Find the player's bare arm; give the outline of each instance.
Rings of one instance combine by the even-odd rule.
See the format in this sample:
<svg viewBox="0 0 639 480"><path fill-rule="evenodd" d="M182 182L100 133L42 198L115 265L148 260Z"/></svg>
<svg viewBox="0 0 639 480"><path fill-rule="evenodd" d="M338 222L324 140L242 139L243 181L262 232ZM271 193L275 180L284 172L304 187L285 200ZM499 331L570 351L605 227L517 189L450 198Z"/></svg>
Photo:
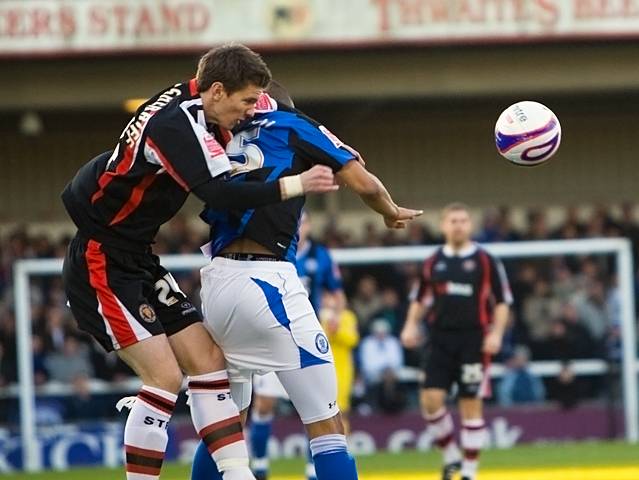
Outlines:
<svg viewBox="0 0 639 480"><path fill-rule="evenodd" d="M363 165L363 161L351 161L344 166L337 174L338 180L356 192L368 207L375 211L384 217L385 224L389 228L405 228L407 222L421 215L424 211L410 209L398 206L392 199L389 193L381 181L374 175L366 170Z"/></svg>
<svg viewBox="0 0 639 480"><path fill-rule="evenodd" d="M209 205L214 205L218 208L223 209L235 208L245 209L263 206L284 201L288 199L313 193L325 193L335 191L339 188L335 183L333 173L329 167L318 165L301 174L284 177L276 181L266 183L253 181L239 182L228 182L220 178L212 179L205 183L194 188L192 193Z"/></svg>
<svg viewBox="0 0 639 480"><path fill-rule="evenodd" d="M503 336L507 326L509 317L509 306L505 303L500 303L495 306L493 322L491 330L484 339L483 350L486 354L495 355L500 351L502 343Z"/></svg>
<svg viewBox="0 0 639 480"><path fill-rule="evenodd" d="M420 302L416 300L411 302L407 314L404 326L401 332L400 337L402 344L405 348L411 349L416 348L423 343L424 339L420 324L427 308Z"/></svg>

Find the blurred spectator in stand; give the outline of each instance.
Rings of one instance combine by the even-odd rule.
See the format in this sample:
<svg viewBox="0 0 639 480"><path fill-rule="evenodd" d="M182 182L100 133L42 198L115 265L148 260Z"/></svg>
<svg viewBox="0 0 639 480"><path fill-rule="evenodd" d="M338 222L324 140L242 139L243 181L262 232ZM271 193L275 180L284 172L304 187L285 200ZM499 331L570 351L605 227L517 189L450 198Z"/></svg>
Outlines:
<svg viewBox="0 0 639 480"><path fill-rule="evenodd" d="M575 305L581 324L585 326L596 342L601 342L609 329L610 321L607 308L605 290L602 281L592 281L586 286L586 290L577 294L575 298Z"/></svg>
<svg viewBox="0 0 639 480"><path fill-rule="evenodd" d="M189 240L189 227L185 215L177 215L170 220L162 229L162 237L168 253L174 254L179 253L181 249Z"/></svg>
<svg viewBox="0 0 639 480"><path fill-rule="evenodd" d="M382 238L377 228L377 223L371 222L369 221L364 224L363 234L362 241L362 246L367 247L379 247L383 246Z"/></svg>
<svg viewBox="0 0 639 480"><path fill-rule="evenodd" d="M562 305L560 316L552 322L550 338L544 344L544 350L541 355L545 359L563 360L567 361L577 359L593 358L599 356L601 350L594 341L590 333L579 317L578 312L573 304L567 302Z"/></svg>
<svg viewBox="0 0 639 480"><path fill-rule="evenodd" d="M437 240L430 230L427 225L417 222L413 222L408 225L405 240L405 244L414 246L419 245L428 245L438 243Z"/></svg>
<svg viewBox="0 0 639 480"><path fill-rule="evenodd" d="M45 363L46 359L45 344L43 339L40 335L34 334L32 338L33 365L34 383L39 386L47 382L49 378L49 375Z"/></svg>
<svg viewBox="0 0 639 480"><path fill-rule="evenodd" d="M391 334L390 326L385 319L375 319L371 325L371 333L362 340L360 348L360 363L369 398L378 406L389 413L393 413L402 408L405 403L405 399L398 385L398 374L404 364L403 351L399 339Z"/></svg>
<svg viewBox="0 0 639 480"><path fill-rule="evenodd" d="M103 397L94 397L91 393L90 379L87 375L79 374L72 379L72 385L73 393L70 397L66 415L66 420L94 420L104 418L107 413L105 407L105 402Z"/></svg>
<svg viewBox="0 0 639 480"><path fill-rule="evenodd" d="M543 401L545 397L545 389L543 383L540 378L532 373L529 368L530 351L525 345L519 345L515 347L513 356L508 360L506 365L507 369L498 386L497 393L498 402L502 406L510 406L514 404L519 404L539 402Z"/></svg>
<svg viewBox="0 0 639 480"><path fill-rule="evenodd" d="M7 359L5 355L5 351L4 346L2 342L0 342L0 388L4 387L10 383L14 381L15 366L10 363Z"/></svg>
<svg viewBox="0 0 639 480"><path fill-rule="evenodd" d="M611 278L611 285L608 291L606 301L606 309L609 322L608 330L606 336L606 358L611 361L616 362L620 362L622 357L621 344L621 297L618 282L618 278L616 275Z"/></svg>
<svg viewBox="0 0 639 480"><path fill-rule="evenodd" d="M371 333L363 338L360 347L360 361L362 373L365 381L368 385L379 384L385 372L389 371L396 376L401 368L404 364L403 351L399 339L391 334L390 326L385 319L375 319L371 325Z"/></svg>
<svg viewBox="0 0 639 480"><path fill-rule="evenodd" d="M576 407L582 397L582 388L569 361L562 362L561 370L557 377L551 380L548 391L548 397L554 399L559 403L561 408L567 410Z"/></svg>
<svg viewBox="0 0 639 480"><path fill-rule="evenodd" d="M541 343L548 339L552 328L553 322L559 312L560 304L558 300L553 296L548 281L539 278L535 283L533 293L524 300L522 311L523 320L527 328L528 337L531 343L531 347L535 356Z"/></svg>
<svg viewBox="0 0 639 480"><path fill-rule="evenodd" d="M579 218L579 212L577 208L573 206L566 208L563 222L560 224L559 228L554 231L552 235L553 238L562 239L573 239L581 237L584 235L585 228Z"/></svg>
<svg viewBox="0 0 639 480"><path fill-rule="evenodd" d="M69 383L77 376L82 375L92 377L94 373L90 360L89 350L86 344L82 344L75 336L70 335L65 338L63 348L61 352L54 352L47 356L45 363L51 379L58 382Z"/></svg>
<svg viewBox="0 0 639 480"><path fill-rule="evenodd" d="M489 208L484 213L482 226L476 238L479 243L501 242L516 241L520 239L520 236L512 226L510 215L510 211L508 207L503 206L499 208Z"/></svg>
<svg viewBox="0 0 639 480"><path fill-rule="evenodd" d="M350 303L359 321L360 332L364 333L368 332L369 324L373 314L381 309L383 305L382 300L380 295L376 278L371 275L365 275L358 280L355 294Z"/></svg>
<svg viewBox="0 0 639 480"><path fill-rule="evenodd" d="M394 336L398 334L401 327L400 323L404 317L404 310L397 291L393 288L389 287L384 287L381 292L382 306L379 310L372 315L373 318L380 319L385 319L388 323Z"/></svg>
<svg viewBox="0 0 639 480"><path fill-rule="evenodd" d="M553 275L552 294L561 302L569 301L575 294L578 290L578 284L571 271L560 258L555 264L553 270Z"/></svg>
<svg viewBox="0 0 639 480"><path fill-rule="evenodd" d="M66 337L69 335L71 329L70 325L71 315L70 310L59 307L51 307L46 310L45 343L47 350L54 350L59 351L63 349Z"/></svg>
<svg viewBox="0 0 639 480"><path fill-rule="evenodd" d="M524 240L545 240L551 237L550 235L547 224L546 216L543 210L539 209L533 209L528 212L527 218L528 220L528 230L524 236Z"/></svg>

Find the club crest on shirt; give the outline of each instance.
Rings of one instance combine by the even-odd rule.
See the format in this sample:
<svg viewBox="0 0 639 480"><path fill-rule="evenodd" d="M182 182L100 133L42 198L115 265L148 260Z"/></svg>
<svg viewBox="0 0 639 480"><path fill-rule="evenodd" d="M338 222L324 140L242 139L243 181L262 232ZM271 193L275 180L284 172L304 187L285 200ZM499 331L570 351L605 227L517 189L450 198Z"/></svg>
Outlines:
<svg viewBox="0 0 639 480"><path fill-rule="evenodd" d="M440 261L436 263L434 267L434 270L439 272L444 271L447 269L447 266L445 262L444 261Z"/></svg>
<svg viewBox="0 0 639 480"><path fill-rule="evenodd" d="M462 264L462 266L463 270L469 272L475 270L476 266L476 262L475 261L471 259L466 259Z"/></svg>
<svg viewBox="0 0 639 480"><path fill-rule="evenodd" d="M325 354L329 351L329 344L327 339L325 335L321 333L318 333L315 338L315 344L317 349L320 353Z"/></svg>
<svg viewBox="0 0 639 480"><path fill-rule="evenodd" d="M147 323L151 323L155 322L157 318L154 309L148 304L141 304L139 308L139 314L142 319Z"/></svg>

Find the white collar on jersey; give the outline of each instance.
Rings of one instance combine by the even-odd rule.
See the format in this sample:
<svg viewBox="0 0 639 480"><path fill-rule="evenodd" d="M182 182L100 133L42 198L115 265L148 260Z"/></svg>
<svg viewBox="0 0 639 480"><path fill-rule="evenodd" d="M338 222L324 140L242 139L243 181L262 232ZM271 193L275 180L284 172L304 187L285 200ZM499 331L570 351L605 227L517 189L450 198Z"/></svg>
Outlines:
<svg viewBox="0 0 639 480"><path fill-rule="evenodd" d="M478 248L477 244L473 243L472 244L464 248L459 251L455 251L448 245L444 245L442 250L444 255L448 257L466 257L472 255L476 252Z"/></svg>

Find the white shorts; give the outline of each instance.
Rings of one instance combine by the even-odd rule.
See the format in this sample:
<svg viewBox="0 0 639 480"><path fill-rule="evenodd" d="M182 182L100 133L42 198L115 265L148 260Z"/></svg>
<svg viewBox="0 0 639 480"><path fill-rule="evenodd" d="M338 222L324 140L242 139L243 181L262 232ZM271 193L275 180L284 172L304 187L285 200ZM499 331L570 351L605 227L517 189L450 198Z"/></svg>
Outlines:
<svg viewBox="0 0 639 480"><path fill-rule="evenodd" d="M201 269L202 288L201 293L205 325L224 353L231 383L235 384L233 395L241 409L247 408L250 397L250 385L253 374L263 374L276 371L304 423L308 423L329 418L338 412L334 402L336 395L335 374L330 346L293 264L282 261L239 261L216 257L210 264ZM312 404L323 411L308 411L303 415L301 409L308 403Z"/></svg>
<svg viewBox="0 0 639 480"><path fill-rule="evenodd" d="M289 397L280 380L275 372L271 372L264 375L253 375L253 390L255 394L266 397L278 398L288 400Z"/></svg>

